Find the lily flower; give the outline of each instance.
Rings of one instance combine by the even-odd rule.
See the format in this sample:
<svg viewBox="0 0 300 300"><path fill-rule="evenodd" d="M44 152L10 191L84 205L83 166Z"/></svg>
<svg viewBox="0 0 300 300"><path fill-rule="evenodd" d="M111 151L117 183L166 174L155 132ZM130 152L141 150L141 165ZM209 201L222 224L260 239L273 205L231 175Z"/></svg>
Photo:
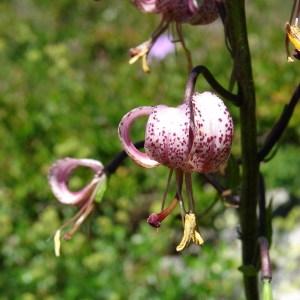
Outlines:
<svg viewBox="0 0 300 300"><path fill-rule="evenodd" d="M175 23L175 27L180 41L187 57L189 72L192 68L191 55L185 44L182 33L181 24L184 23L188 23L192 25L203 25L208 24L214 21L218 18L218 11L215 0L202 0L199 6L196 0L131 0L131 1L141 12L149 14L162 14L162 19L159 25L147 41L129 50L131 57L132 57L129 62L131 64L142 58L142 64L144 72L149 72L150 70L147 63L147 57L151 49L156 42L158 38L163 32L169 28L171 23Z"/></svg>
<svg viewBox="0 0 300 300"><path fill-rule="evenodd" d="M102 198L106 189L106 184L107 178L104 171L104 167L101 162L91 159L86 159L64 158L55 162L49 170L48 181L53 193L59 202L68 205L72 205L80 207L80 209L74 217L69 220L56 231L54 239L55 243L55 251L57 256L59 256L60 240L60 233L61 229L73 223L72 227L62 236L66 240L70 239L72 236L92 211L95 207L95 202L100 201ZM86 167L92 169L94 173L93 179L85 187L78 191L71 191L68 186L68 182L71 174L77 167Z"/></svg>
<svg viewBox="0 0 300 300"><path fill-rule="evenodd" d="M287 59L289 63L294 61L291 56L289 49L289 43L291 42L295 48L293 51L293 55L296 59L300 60L300 29L298 26L300 10L300 0L298 0L298 6L296 9L297 0L294 0L289 22L288 21L285 25L286 34L285 45L287 55ZM296 11L295 22L294 20L294 25L290 25L293 21L295 11Z"/></svg>
<svg viewBox="0 0 300 300"><path fill-rule="evenodd" d="M179 201L181 210L184 227L184 240L176 250L181 251L192 240L197 244L203 243L200 233L196 230L195 211L195 202L193 194L191 172L208 173L217 172L227 161L230 155L234 129L232 118L223 101L217 96L210 92L199 93L187 91L183 104L176 107L169 107L164 105L139 107L127 113L122 119L119 125L119 137L125 152L139 165L148 168L152 168L163 165L171 169L165 194L163 199L162 210L159 214L151 214L147 220L153 227L159 227L162 221L175 207ZM149 114L145 132L145 142L144 146L146 153L141 152L135 147L130 138L130 127L135 118ZM169 208L164 209L164 204L169 184L174 170L175 170L177 192ZM185 180L188 203L188 209L186 209L182 194L183 179Z"/></svg>

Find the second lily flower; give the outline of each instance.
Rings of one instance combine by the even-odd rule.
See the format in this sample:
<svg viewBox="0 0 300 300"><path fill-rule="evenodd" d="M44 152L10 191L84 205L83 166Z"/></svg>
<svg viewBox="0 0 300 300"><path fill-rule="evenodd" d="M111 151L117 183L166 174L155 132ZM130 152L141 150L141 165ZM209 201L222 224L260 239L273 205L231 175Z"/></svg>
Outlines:
<svg viewBox="0 0 300 300"><path fill-rule="evenodd" d="M186 224L187 220L194 216L194 211L195 203L192 190L191 172L210 173L218 171L227 161L230 155L234 131L232 118L223 101L213 93L209 92L205 92L201 94L193 91L194 86L188 83L186 94L183 104L176 107L168 107L164 105L160 105L153 107L149 106L145 106L134 109L126 114L122 119L119 125L119 136L123 147L127 154L138 164L147 168L152 168L161 164L170 168L172 172L175 168L176 172L177 191L173 201L169 208L163 210L158 214L151 214L148 222L153 226L158 227L163 219L174 209L176 202L180 201L182 212L182 217L185 229L183 241L185 241L183 246L181 242L177 249L179 251L189 244L191 239L197 244L202 244L203 240L197 230L196 223ZM145 133L145 153L140 152L133 144L130 138L130 126L135 119L144 115L149 115ZM184 203L181 192L182 189L183 177L185 177L187 195L188 197L188 210L185 209Z"/></svg>

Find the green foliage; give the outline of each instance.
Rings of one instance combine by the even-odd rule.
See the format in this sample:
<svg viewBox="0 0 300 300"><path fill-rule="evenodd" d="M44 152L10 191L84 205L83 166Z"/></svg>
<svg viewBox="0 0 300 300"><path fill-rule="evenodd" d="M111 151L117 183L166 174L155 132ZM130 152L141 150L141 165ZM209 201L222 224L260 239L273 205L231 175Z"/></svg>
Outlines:
<svg viewBox="0 0 300 300"><path fill-rule="evenodd" d="M0 299L112 299L240 299L241 285L239 273L235 271L239 265L235 232L236 218L230 209L226 209L219 203L200 222L206 243L202 248L192 247L181 255L173 251L183 235L181 223L177 218L178 211L157 231L147 225L146 219L150 212L159 210L168 175L166 169L143 170L127 160L109 180L107 192L94 215L70 241L62 243L62 257L54 257L52 234L67 220L76 213L76 208L58 205L47 184L48 169L54 161L65 156L81 158L86 157L98 159L106 165L121 149L117 134L117 126L123 115L132 108L143 105L156 105L163 102L177 106L182 100L187 74L183 50L178 46L178 53L167 57L164 61L153 61L151 75L144 74L139 63L128 66L128 49L146 40L158 24L158 16L143 16L127 1L80 1L62 0L54 1L14 0L0 2L0 133L1 139L0 158L0 243ZM298 81L296 65L287 65L283 45L283 25L289 16L288 7L278 10L281 1L249 3L250 41L254 62L253 66L258 95L258 122L261 140L274 123ZM192 51L194 63L206 65L221 83L227 86L230 78L231 60L224 44L223 29L220 22L204 27L183 26L187 44ZM279 150L275 158L265 168L267 186L284 186L293 194L299 196L298 172L299 108L284 139L288 146ZM199 184L195 189L200 213L207 208L217 195L209 186L202 187L202 181L197 177ZM144 123L135 123L131 136L137 141L143 138ZM236 123L235 157L239 157L238 123ZM200 78L196 89L202 91L210 87ZM260 13L262 3L268 6L263 9L273 13ZM229 106L237 121L237 109ZM84 184L75 178L74 186ZM170 195L174 195L175 187L171 186ZM261 30L257 30L258 22Z"/></svg>
<svg viewBox="0 0 300 300"><path fill-rule="evenodd" d="M270 161L262 166L262 169L266 175L268 179L268 183L270 188L283 187L287 187L292 194L298 197L300 196L300 178L297 176L300 160L297 147L293 146L294 145L289 146L283 145L278 150L275 157Z"/></svg>

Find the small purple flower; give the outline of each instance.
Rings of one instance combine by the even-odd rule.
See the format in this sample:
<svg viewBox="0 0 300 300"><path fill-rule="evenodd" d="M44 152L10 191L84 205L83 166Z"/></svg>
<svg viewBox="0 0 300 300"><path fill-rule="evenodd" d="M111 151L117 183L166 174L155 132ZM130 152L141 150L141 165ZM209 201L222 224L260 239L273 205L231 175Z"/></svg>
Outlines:
<svg viewBox="0 0 300 300"><path fill-rule="evenodd" d="M170 37L166 34L164 34L160 36L159 37L155 42L150 51L148 56L149 60L153 59L162 60L169 54L175 51L175 47L174 43L170 40Z"/></svg>

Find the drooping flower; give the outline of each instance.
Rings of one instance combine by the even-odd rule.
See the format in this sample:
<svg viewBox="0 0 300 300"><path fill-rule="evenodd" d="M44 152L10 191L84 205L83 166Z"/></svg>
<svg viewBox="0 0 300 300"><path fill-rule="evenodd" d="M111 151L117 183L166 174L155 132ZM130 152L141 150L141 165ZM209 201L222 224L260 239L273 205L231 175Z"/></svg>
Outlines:
<svg viewBox="0 0 300 300"><path fill-rule="evenodd" d="M141 12L151 14L161 14L162 19L158 27L147 41L129 50L131 57L132 57L129 62L131 65L142 57L142 64L144 72L149 72L150 70L147 63L147 55L161 34L168 29L171 23L175 23L175 27L178 35L178 38L182 45L187 58L189 71L192 68L191 55L185 44L182 33L181 24L184 23L188 23L192 25L203 25L208 24L214 21L218 18L218 11L215 0L202 0L199 6L195 0L130 0Z"/></svg>
<svg viewBox="0 0 300 300"><path fill-rule="evenodd" d="M175 108L163 105L159 105L154 107L148 106L140 107L132 110L124 116L119 125L119 135L124 149L129 156L139 165L149 168L162 164L170 168L180 169L186 172L210 173L218 171L220 167L227 162L231 149L233 130L232 119L223 101L213 93L209 92L205 92L201 94L196 92L192 96L191 103L185 103ZM136 149L130 139L129 132L131 123L137 118L144 115L149 115L145 135L145 146L146 154L141 152Z"/></svg>
<svg viewBox="0 0 300 300"><path fill-rule="evenodd" d="M197 244L203 243L200 233L196 230L195 211L195 203L192 188L191 172L208 173L217 172L227 161L230 155L234 129L231 116L222 100L211 92L197 93L186 92L184 103L176 107L168 107L164 105L139 107L127 113L122 119L119 125L119 136L123 147L127 154L139 165L147 168L151 168L161 165L167 166L170 170L167 188L173 172L175 169L177 189L174 199L168 209L163 209L165 197L163 201L162 211L158 214L151 214L148 219L149 223L155 227L159 227L162 221L175 207L179 201L181 205L184 228L184 236L183 241L176 250L181 251L192 239ZM145 132L145 142L144 146L146 153L140 152L133 144L130 138L130 126L135 119L144 115L149 115ZM183 178L185 179L188 202L188 209L185 209L182 193Z"/></svg>
<svg viewBox="0 0 300 300"><path fill-rule="evenodd" d="M296 59L300 60L300 29L298 26L299 17L300 11L300 0L298 0L298 6L296 9L297 0L294 0L292 9L289 22L288 21L285 25L286 35L285 41L285 45L287 57L288 62L292 62L294 61L291 56L289 49L289 43L291 42L295 48L293 51L293 55ZM294 16L296 10L295 20L294 20ZM294 21L294 25L290 25L293 23L293 19Z"/></svg>
<svg viewBox="0 0 300 300"><path fill-rule="evenodd" d="M75 232L93 210L96 202L101 200L106 189L106 182L107 178L102 163L92 159L85 159L65 158L57 161L50 168L48 177L48 181L53 193L59 202L68 205L72 205L80 207L80 209L75 216L68 221L56 231L54 239L55 243L55 251L57 256L59 256L60 240L60 233L61 229L73 223L72 227L62 236L66 240L70 239ZM94 176L90 183L80 190L78 191L71 191L68 185L69 180L72 173L77 167L86 167L92 169L94 173Z"/></svg>

